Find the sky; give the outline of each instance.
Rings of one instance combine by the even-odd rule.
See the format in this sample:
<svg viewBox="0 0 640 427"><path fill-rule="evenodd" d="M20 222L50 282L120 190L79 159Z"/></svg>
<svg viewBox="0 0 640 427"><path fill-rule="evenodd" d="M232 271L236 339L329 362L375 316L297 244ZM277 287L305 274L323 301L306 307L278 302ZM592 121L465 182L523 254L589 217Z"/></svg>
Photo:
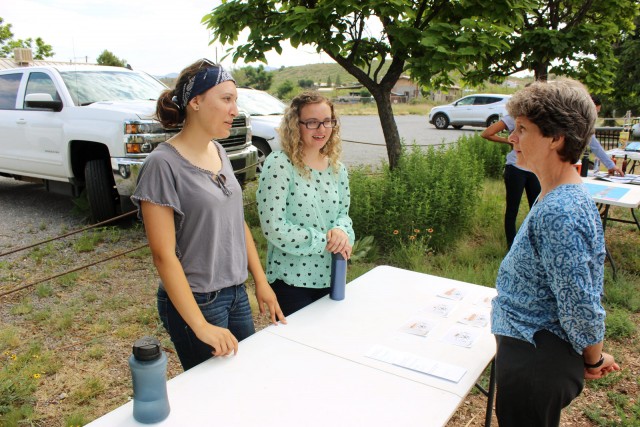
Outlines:
<svg viewBox="0 0 640 427"><path fill-rule="evenodd" d="M13 39L40 38L53 47L55 55L49 59L62 61L94 62L104 49L127 61L132 67L157 76L180 72L183 68L203 57L220 62L228 69L248 65L241 62L234 64L230 58L222 59L227 46L223 47L219 44L209 45L210 33L201 22L202 17L220 4L219 0L5 0L0 7L0 15L4 20L3 24L12 24ZM266 54L268 67L294 66L316 63L334 63L325 53L318 54L313 46L303 46L295 49L288 45L283 45L283 55L279 55L274 51Z"/></svg>

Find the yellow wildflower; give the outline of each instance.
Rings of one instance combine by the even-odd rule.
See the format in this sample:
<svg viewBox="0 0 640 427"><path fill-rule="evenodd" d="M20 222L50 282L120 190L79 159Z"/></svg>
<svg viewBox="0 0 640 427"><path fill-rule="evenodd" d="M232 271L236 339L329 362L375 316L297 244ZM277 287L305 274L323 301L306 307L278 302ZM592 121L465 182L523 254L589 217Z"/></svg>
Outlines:
<svg viewBox="0 0 640 427"><path fill-rule="evenodd" d="M399 234L399 230L394 230L393 233L395 235Z"/></svg>
<svg viewBox="0 0 640 427"><path fill-rule="evenodd" d="M33 373L33 378L36 379L40 378L41 374L37 373L35 373L34 375Z"/></svg>

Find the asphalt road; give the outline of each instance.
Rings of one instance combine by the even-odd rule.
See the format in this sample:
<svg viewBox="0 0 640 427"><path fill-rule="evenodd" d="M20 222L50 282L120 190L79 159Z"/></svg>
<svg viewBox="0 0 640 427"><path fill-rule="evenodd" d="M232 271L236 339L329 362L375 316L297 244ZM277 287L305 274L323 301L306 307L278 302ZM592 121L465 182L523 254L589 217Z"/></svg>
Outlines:
<svg viewBox="0 0 640 427"><path fill-rule="evenodd" d="M340 116L341 134L343 142L343 151L342 160L346 165L367 164L379 165L381 160L387 160L388 158L381 124L378 116L369 115L365 116ZM429 123L425 116L409 115L395 116L401 139L408 145L413 144L424 146L437 145L451 143L463 135L470 135L483 129L479 128L464 127L460 130L455 130L450 127L445 130L439 130Z"/></svg>

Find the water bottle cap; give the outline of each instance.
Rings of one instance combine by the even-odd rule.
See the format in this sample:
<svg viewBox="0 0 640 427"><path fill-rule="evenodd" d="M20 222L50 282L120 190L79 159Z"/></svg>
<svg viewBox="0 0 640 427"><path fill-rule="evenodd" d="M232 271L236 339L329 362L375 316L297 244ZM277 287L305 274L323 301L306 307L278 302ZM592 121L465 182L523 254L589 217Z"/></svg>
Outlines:
<svg viewBox="0 0 640 427"><path fill-rule="evenodd" d="M142 361L149 361L157 359L161 356L160 341L154 337L149 336L145 336L135 341L133 347L133 354L136 359Z"/></svg>

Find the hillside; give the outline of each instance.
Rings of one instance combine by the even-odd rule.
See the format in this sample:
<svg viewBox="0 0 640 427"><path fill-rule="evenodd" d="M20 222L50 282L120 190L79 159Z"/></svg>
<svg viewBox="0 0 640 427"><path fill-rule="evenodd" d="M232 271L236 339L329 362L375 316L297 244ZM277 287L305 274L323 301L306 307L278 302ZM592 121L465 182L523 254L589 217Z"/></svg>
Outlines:
<svg viewBox="0 0 640 427"><path fill-rule="evenodd" d="M290 81L296 86L299 80L306 79L310 79L317 83L321 83L326 84L329 78L334 85L338 82L342 84L356 84L357 80L339 65L335 63L318 63L314 64L309 64L301 66L283 67L273 71L274 75L271 87L271 91L273 91L286 80ZM389 65L385 65L385 70Z"/></svg>

